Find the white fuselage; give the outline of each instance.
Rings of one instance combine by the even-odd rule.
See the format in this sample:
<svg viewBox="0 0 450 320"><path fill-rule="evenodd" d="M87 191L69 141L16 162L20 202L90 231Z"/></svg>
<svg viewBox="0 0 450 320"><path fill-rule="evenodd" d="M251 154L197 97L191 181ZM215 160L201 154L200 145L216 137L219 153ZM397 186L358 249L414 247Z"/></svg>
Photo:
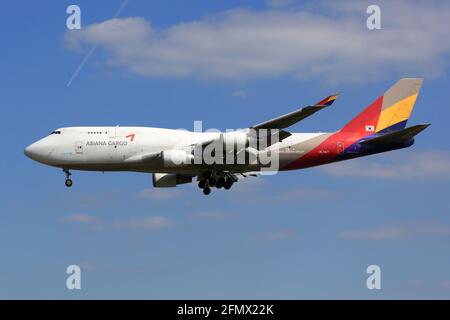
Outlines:
<svg viewBox="0 0 450 320"><path fill-rule="evenodd" d="M171 172L188 172L195 173L199 171L199 166L187 166L176 168L168 168L155 161L141 161L145 156L159 153L165 150L178 149L219 138L221 134L220 132L193 132L189 131L146 127L71 127L58 129L48 136L32 144L25 149L26 155L35 160L45 164L66 169L105 171ZM323 134L321 133L295 133L282 141L271 146L270 149L285 154L300 155L305 151L292 149L292 146ZM256 168L246 165L232 166L234 170L243 172Z"/></svg>

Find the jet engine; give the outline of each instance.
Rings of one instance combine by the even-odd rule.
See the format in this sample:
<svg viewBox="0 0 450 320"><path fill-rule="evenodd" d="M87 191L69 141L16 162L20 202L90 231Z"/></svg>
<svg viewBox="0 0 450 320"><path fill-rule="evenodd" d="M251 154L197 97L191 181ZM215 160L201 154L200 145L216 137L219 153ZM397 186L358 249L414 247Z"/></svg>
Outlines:
<svg viewBox="0 0 450 320"><path fill-rule="evenodd" d="M153 187L158 188L177 187L175 186L179 184L190 183L192 182L192 177L185 176L172 173L153 173L152 176L153 183Z"/></svg>

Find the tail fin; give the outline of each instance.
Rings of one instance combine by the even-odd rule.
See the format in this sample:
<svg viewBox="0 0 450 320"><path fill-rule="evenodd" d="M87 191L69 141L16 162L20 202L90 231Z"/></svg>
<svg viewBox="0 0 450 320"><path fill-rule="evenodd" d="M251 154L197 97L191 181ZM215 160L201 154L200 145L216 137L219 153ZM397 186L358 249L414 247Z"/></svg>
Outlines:
<svg viewBox="0 0 450 320"><path fill-rule="evenodd" d="M381 96L377 99L356 117L343 127L341 131L348 132L354 132L363 135L378 133L386 133L400 130L406 127L407 120L408 120L412 111L422 83L424 79L414 78L403 78L396 83Z"/></svg>

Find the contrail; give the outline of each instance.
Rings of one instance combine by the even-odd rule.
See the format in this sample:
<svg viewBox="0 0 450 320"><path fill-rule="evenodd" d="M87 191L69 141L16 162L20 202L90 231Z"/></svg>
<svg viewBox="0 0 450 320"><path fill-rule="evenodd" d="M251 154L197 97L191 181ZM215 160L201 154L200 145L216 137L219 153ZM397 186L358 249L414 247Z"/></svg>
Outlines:
<svg viewBox="0 0 450 320"><path fill-rule="evenodd" d="M81 62L73 74L66 86L69 87L78 75L91 56L95 51L97 47L97 44L90 49ZM113 18L117 18L129 2L131 0L124 0L119 7L113 17Z"/></svg>

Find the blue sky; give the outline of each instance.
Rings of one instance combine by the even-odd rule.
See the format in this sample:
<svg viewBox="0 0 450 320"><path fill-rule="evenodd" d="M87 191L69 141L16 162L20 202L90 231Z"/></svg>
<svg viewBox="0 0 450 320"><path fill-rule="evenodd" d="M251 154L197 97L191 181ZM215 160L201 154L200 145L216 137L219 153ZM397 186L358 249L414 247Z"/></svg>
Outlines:
<svg viewBox="0 0 450 320"><path fill-rule="evenodd" d="M76 1L82 12L82 30L66 31L67 1L9 2L4 4L0 32L3 43L0 78L3 134L0 241L1 245L0 298L206 298L364 298L450 298L450 221L448 203L450 180L450 159L448 134L449 38L443 36L449 28L450 7L443 1L381 3L382 30L369 31L365 26L367 2L334 2L256 1L174 1L154 2L129 0L117 20L110 20L123 1ZM337 130L402 76L426 78L410 123L432 123L431 127L421 134L412 148L325 167L245 180L227 192L215 190L206 198L194 184L170 190L152 190L150 175L133 173L96 173L74 172L74 187L65 189L61 171L38 164L23 156L24 147L59 127L78 125L135 125L193 129L193 120L202 120L204 128L242 128L319 100L331 93L340 92L342 96L332 107L292 127L292 131L312 132ZM65 288L66 266L77 263L82 269L82 291L70 291ZM375 263L382 269L382 291L366 289L366 268ZM66 86L88 50L97 47L72 83Z"/></svg>

